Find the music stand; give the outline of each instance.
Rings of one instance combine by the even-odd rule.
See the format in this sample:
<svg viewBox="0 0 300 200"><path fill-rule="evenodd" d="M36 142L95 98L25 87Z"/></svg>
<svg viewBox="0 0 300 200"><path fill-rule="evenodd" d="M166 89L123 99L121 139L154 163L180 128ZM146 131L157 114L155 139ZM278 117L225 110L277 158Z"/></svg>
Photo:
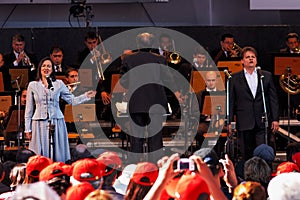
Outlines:
<svg viewBox="0 0 300 200"><path fill-rule="evenodd" d="M211 70L197 71L192 71L192 77L191 75L190 85L194 91L196 93L200 91L205 89L206 86L205 81L205 76L208 71L216 71L217 75L217 81L216 88L219 90L225 90L225 80L226 78L224 73L222 72L228 67L221 67L223 68L218 68L218 71L210 69Z"/></svg>
<svg viewBox="0 0 300 200"><path fill-rule="evenodd" d="M225 94L216 92L215 94L211 94L207 93L208 94L204 96L204 98L202 111L201 113L205 115L214 115L218 114L225 115L226 102L226 98ZM221 108L220 110L218 109Z"/></svg>
<svg viewBox="0 0 300 200"><path fill-rule="evenodd" d="M93 75L92 70L93 69L81 69L79 70L79 74L81 85L82 87L86 87L89 88L93 87L93 82L94 78L92 78L96 75Z"/></svg>
<svg viewBox="0 0 300 200"><path fill-rule="evenodd" d="M232 73L234 73L242 70L243 68L243 66L240 60L238 61L219 61L217 64L217 66L218 68L223 67L228 67L228 71Z"/></svg>
<svg viewBox="0 0 300 200"><path fill-rule="evenodd" d="M290 78L292 74L298 75L299 73L300 75L300 67L299 69L300 61L300 56L299 54L281 53L275 53L273 54L274 62L274 75L278 75L287 74L288 76L288 81L290 81ZM288 93L288 133L290 133L290 113L291 109L290 102L290 93ZM290 136L288 142L290 143Z"/></svg>
<svg viewBox="0 0 300 200"><path fill-rule="evenodd" d="M4 92L4 85L3 76L2 72L0 72L0 92Z"/></svg>
<svg viewBox="0 0 300 200"><path fill-rule="evenodd" d="M6 96L1 96L0 94L0 106L2 111L8 112L10 107L12 104L12 97L8 95Z"/></svg>
<svg viewBox="0 0 300 200"><path fill-rule="evenodd" d="M67 104L64 112L65 122L71 122L69 123L76 122L88 122L95 121L96 119L95 104L80 104L75 106L68 104Z"/></svg>
<svg viewBox="0 0 300 200"><path fill-rule="evenodd" d="M288 67L290 67L292 73L297 75L300 74L300 56L299 54L295 54L279 53L277 54L273 54L274 62L274 75L281 75L285 73L286 73L287 66Z"/></svg>
<svg viewBox="0 0 300 200"><path fill-rule="evenodd" d="M21 139L18 137L20 137L19 133L24 131L24 127L23 127L25 120L24 116L25 112L25 107L24 105L20 107L20 126L18 123L18 106L16 105L12 105L14 106L10 106L9 111L7 123L5 127L4 135L6 144L9 142L12 137L13 136L8 133L17 133L17 138L15 139ZM23 143L21 142L19 142L18 146L20 146L20 143ZM22 140L24 137L22 133L22 135Z"/></svg>
<svg viewBox="0 0 300 200"><path fill-rule="evenodd" d="M14 68L10 68L9 71L12 80L16 80L18 76L19 78L20 76L19 84L20 88L25 88L29 81L30 77L30 67L26 66L24 68L24 66L22 67ZM13 89L18 89L17 86L17 84L13 84Z"/></svg>

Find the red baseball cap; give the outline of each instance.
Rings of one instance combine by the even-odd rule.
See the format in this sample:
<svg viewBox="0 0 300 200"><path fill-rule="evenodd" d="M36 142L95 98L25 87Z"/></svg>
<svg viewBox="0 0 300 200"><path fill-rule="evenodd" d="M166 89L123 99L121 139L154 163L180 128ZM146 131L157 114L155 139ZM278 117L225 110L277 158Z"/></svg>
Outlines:
<svg viewBox="0 0 300 200"><path fill-rule="evenodd" d="M278 166L276 171L275 176L283 173L295 172L299 172L299 168L295 163L287 161L288 162L283 162L279 165Z"/></svg>
<svg viewBox="0 0 300 200"><path fill-rule="evenodd" d="M53 161L51 159L44 156L38 155L30 157L27 163L26 172L27 175L35 178L39 178L39 175L41 171L49 165L53 163Z"/></svg>
<svg viewBox="0 0 300 200"><path fill-rule="evenodd" d="M189 174L185 174L181 177L176 186L175 193L174 195L179 199L184 200L197 200L200 194L206 193L209 197L210 196L210 192L207 184L203 178L198 174L193 172Z"/></svg>
<svg viewBox="0 0 300 200"><path fill-rule="evenodd" d="M153 163L147 162L141 162L137 164L135 171L133 174L133 177L131 178L135 183L146 186L152 186L156 180L158 176L158 168Z"/></svg>
<svg viewBox="0 0 300 200"><path fill-rule="evenodd" d="M298 153L293 154L292 159L293 161L298 167L300 170L300 152L296 152Z"/></svg>
<svg viewBox="0 0 300 200"><path fill-rule="evenodd" d="M39 181L48 181L56 177L62 176L63 175L67 175L67 170L66 172L63 166L65 165L65 164L61 162L54 162L42 170L39 175Z"/></svg>
<svg viewBox="0 0 300 200"><path fill-rule="evenodd" d="M106 151L99 155L99 158L98 156L97 160L101 165L105 165L106 166L104 174L104 176L106 176L112 173L114 171L111 169L120 170L122 167L122 162L120 158L117 154L116 152ZM109 167L111 168L106 168Z"/></svg>
<svg viewBox="0 0 300 200"><path fill-rule="evenodd" d="M66 200L84 200L87 195L95 190L92 185L88 182L82 182L74 186L69 187L66 192Z"/></svg>
<svg viewBox="0 0 300 200"><path fill-rule="evenodd" d="M73 166L74 166L72 175L76 180L81 181L92 181L100 179L103 175L105 170L105 165L102 165L95 160L97 159L84 158L86 159L82 159L75 162Z"/></svg>

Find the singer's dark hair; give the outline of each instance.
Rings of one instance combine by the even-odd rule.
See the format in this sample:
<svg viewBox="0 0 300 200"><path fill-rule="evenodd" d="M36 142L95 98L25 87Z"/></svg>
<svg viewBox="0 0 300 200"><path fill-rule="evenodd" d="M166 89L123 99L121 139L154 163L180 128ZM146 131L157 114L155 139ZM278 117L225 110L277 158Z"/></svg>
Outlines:
<svg viewBox="0 0 300 200"><path fill-rule="evenodd" d="M39 63L37 72L37 76L36 80L38 81L41 80L42 77L41 72L41 68L43 63L47 60L49 60L51 62L52 66L52 74L51 72L50 77L53 82L56 81L55 72L54 65L50 58L51 57L46 57L42 59Z"/></svg>
<svg viewBox="0 0 300 200"><path fill-rule="evenodd" d="M243 48L241 52L241 58L243 58L245 53L249 51L254 53L257 58L257 52L254 47L248 46L247 46Z"/></svg>

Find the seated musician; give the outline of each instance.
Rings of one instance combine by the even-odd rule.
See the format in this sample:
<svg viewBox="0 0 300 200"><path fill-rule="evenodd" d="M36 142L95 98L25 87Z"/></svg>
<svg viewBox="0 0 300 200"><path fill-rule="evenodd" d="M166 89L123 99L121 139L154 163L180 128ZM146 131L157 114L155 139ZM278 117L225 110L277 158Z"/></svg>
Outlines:
<svg viewBox="0 0 300 200"><path fill-rule="evenodd" d="M209 116L207 115L201 114L200 116L200 120L197 133L195 137L196 143L198 147L202 148L202 147L208 145L204 143L203 143L205 138L204 138L203 134L206 133L213 131L216 132L223 132L224 128L222 129L224 122L223 120L218 120L222 118L216 114L214 114ZM194 101L193 100L192 107L196 108L193 106L199 106L199 111L202 112L203 110L204 99L206 95L220 94L221 91L217 89L217 72L215 71L208 71L205 75L205 80L206 88L203 90L199 91L196 95L198 101ZM223 146L225 141L221 141L219 139L217 143L214 147L215 150L218 154L220 157L222 150L223 152ZM215 140L216 138L217 140L218 134L217 133ZM219 109L223 109L225 108L221 108ZM197 109L192 109L195 110Z"/></svg>

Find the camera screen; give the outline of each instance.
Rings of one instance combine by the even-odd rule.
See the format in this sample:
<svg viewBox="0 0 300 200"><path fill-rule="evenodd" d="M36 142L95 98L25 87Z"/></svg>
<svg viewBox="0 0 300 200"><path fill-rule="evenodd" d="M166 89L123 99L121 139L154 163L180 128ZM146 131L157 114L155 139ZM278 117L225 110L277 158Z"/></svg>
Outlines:
<svg viewBox="0 0 300 200"><path fill-rule="evenodd" d="M189 169L189 162L180 162L180 169Z"/></svg>

